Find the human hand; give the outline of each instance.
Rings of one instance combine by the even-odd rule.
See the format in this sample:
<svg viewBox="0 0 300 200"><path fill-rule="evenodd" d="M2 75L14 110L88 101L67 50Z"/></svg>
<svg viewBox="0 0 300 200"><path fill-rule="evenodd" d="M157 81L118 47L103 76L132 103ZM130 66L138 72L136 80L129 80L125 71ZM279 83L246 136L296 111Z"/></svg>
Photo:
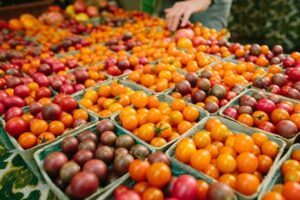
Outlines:
<svg viewBox="0 0 300 200"><path fill-rule="evenodd" d="M190 16L194 13L197 12L202 12L208 9L209 5L211 4L211 0L188 0L186 1L178 2L174 4L171 8L165 9L167 22L168 26L168 30L175 31L179 24L181 19L181 26L185 26L189 21Z"/></svg>

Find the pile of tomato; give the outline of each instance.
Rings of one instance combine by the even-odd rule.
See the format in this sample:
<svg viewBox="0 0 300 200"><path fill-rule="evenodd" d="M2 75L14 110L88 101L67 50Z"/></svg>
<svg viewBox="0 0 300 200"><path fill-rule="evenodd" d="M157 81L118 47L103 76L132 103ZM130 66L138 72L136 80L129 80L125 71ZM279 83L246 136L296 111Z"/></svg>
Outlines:
<svg viewBox="0 0 300 200"><path fill-rule="evenodd" d="M262 200L282 200L286 199L295 200L300 198L300 186L299 182L300 174L300 151L299 149L295 149L295 150L291 152L291 154L290 158L289 158L283 162L281 166L278 166L279 171L280 175L281 178L282 176L282 181L278 180L277 178L276 183L271 189L271 191L269 191L264 194L263 195Z"/></svg>
<svg viewBox="0 0 300 200"><path fill-rule="evenodd" d="M240 193L246 195L251 195L257 192L258 188L264 177L269 171L279 151L279 144L273 141L269 140L267 136L263 133L257 132L250 135L243 133L236 133L231 130L224 124L215 118L210 118L205 125L205 129L197 132L191 137L184 138L176 145L174 155L177 160L188 165L214 179L227 184Z"/></svg>
<svg viewBox="0 0 300 200"><path fill-rule="evenodd" d="M173 159L177 159L185 169L193 169L196 173L222 184L221 186L197 180L191 175L177 174L181 187L191 186L192 196L179 195L177 189L166 191L166 187L172 185L174 167L168 162L152 162L148 160L133 160L129 173L131 181L135 181L134 185L120 186L114 193L115 199L122 199L129 196L139 199L162 199L166 197L173 199L216 199L210 191L221 191L232 199L234 190L237 195L253 196L261 191L263 181L277 161L277 157L280 152L280 145L269 138L275 137L293 144L298 138L300 126L300 52L285 53L281 45L271 47L264 45L231 43L227 41L228 31L224 29L219 31L205 27L201 23L190 24L172 33L167 29L167 24L164 19L153 17L143 12L127 11L104 1L98 9L78 0L74 4L67 7L65 11L57 7L51 7L39 19L29 14L24 14L7 22L0 20L0 112L4 129L17 148L24 150L43 146L39 144L52 142L58 137L65 137L70 131L88 126L96 118L113 120L117 127L127 135L142 143L150 149L167 151L171 144L175 142ZM295 152L285 168L293 168L292 172L284 170L283 175L286 180L297 181L285 183L282 195L287 200L293 200L294 193L285 191L298 191L298 158ZM242 127L253 128L253 134L237 133L215 118L208 118L204 129L195 128L208 115L219 115L230 119ZM265 200L280 198L278 193L266 194ZM193 137L183 137L192 133ZM160 179L156 179L161 169Z"/></svg>

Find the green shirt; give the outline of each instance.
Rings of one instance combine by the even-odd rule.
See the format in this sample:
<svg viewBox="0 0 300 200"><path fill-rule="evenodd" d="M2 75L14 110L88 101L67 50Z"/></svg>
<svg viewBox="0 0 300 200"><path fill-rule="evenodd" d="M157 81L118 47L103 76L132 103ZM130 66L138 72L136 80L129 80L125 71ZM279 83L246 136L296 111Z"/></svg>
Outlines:
<svg viewBox="0 0 300 200"><path fill-rule="evenodd" d="M219 30L223 28L226 28L227 24L227 20L230 14L230 10L232 2L232 0L215 0L213 5L206 10L206 11L199 13L195 13L190 17L190 21L194 23L196 22L200 22L205 26ZM159 8L161 17L164 17L165 13L164 11L165 9L173 6L177 1L178 0L158 0Z"/></svg>

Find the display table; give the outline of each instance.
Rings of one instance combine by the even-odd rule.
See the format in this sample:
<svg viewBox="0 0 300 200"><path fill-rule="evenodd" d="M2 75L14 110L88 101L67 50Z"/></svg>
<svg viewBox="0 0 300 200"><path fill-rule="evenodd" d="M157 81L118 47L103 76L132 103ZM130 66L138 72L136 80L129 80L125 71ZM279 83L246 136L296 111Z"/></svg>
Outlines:
<svg viewBox="0 0 300 200"><path fill-rule="evenodd" d="M48 187L46 184L39 183L37 179L27 166L23 160L20 155L13 151L9 151L0 143L0 178L1 176L0 183L0 199L3 200L9 199L12 200L26 199L31 200L45 199L50 200L58 199L54 194Z"/></svg>

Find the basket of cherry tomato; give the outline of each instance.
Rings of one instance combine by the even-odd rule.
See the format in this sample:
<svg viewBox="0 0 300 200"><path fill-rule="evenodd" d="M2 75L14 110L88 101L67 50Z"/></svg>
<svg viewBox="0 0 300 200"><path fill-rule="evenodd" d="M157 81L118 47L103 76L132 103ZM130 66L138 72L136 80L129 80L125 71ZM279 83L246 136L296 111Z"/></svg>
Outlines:
<svg viewBox="0 0 300 200"><path fill-rule="evenodd" d="M150 155L147 160L143 161L137 159L132 162L129 167L129 177L120 184L115 186L98 198L101 199L114 199L118 200L125 199L137 199L135 200L150 199L160 200L167 199L190 199L188 200L204 199L217 200L221 198L223 199L234 200L236 197L232 189L224 183L218 182L214 182L199 174L194 174L184 167L178 164L161 152L157 152Z"/></svg>
<svg viewBox="0 0 300 200"><path fill-rule="evenodd" d="M268 178L282 155L286 144L282 139L275 137L268 133L263 131L258 132L252 129L227 119L220 117L208 117L198 124L182 138L169 148L167 155L175 159L178 164L183 165L191 170L195 173L201 174L213 180L225 183L235 190L238 197L242 199L255 199L266 183Z"/></svg>
<svg viewBox="0 0 300 200"><path fill-rule="evenodd" d="M299 181L300 177L300 144L293 144L283 158L280 161L273 172L271 177L269 178L268 183L264 189L258 199L267 200L282 199L293 200L300 199L300 185Z"/></svg>
<svg viewBox="0 0 300 200"><path fill-rule="evenodd" d="M132 106L125 107L118 113L120 114L114 116L114 120L118 122L117 126L121 126L126 129L129 134L145 142L147 146L149 146L158 150L164 150L172 143L182 135L183 135L197 123L208 115L206 111L191 104L187 103L181 99L175 99L167 95L157 95L159 96L152 95L148 96L143 92L136 92L131 96L132 100Z"/></svg>
<svg viewBox="0 0 300 200"><path fill-rule="evenodd" d="M258 90L253 89L249 89L243 93L236 99L228 105L222 109L221 114L223 116L234 120L246 125L250 127L254 127L259 130L264 130L274 134L274 135L282 138L291 143L296 139L300 129L300 116L299 112L300 104L298 101L290 99L280 96L276 94L268 93Z"/></svg>
<svg viewBox="0 0 300 200"><path fill-rule="evenodd" d="M87 110L87 111L96 115L102 118L106 118L110 117L114 114L118 113L123 108L131 105L133 100L138 100L132 98L132 94L138 91L142 91L146 95L150 95L151 93L150 91L146 90L137 85L126 81L120 80L109 80L90 88L80 95L80 99L79 102L80 106Z"/></svg>
<svg viewBox="0 0 300 200"><path fill-rule="evenodd" d="M113 121L106 119L91 124L84 128L76 131L68 136L57 141L39 150L34 154L34 158L44 178L49 186L60 199L94 199L99 195L128 177L128 172L130 163L137 159L143 160L155 151L146 147L132 137L126 134L123 129L116 126Z"/></svg>

